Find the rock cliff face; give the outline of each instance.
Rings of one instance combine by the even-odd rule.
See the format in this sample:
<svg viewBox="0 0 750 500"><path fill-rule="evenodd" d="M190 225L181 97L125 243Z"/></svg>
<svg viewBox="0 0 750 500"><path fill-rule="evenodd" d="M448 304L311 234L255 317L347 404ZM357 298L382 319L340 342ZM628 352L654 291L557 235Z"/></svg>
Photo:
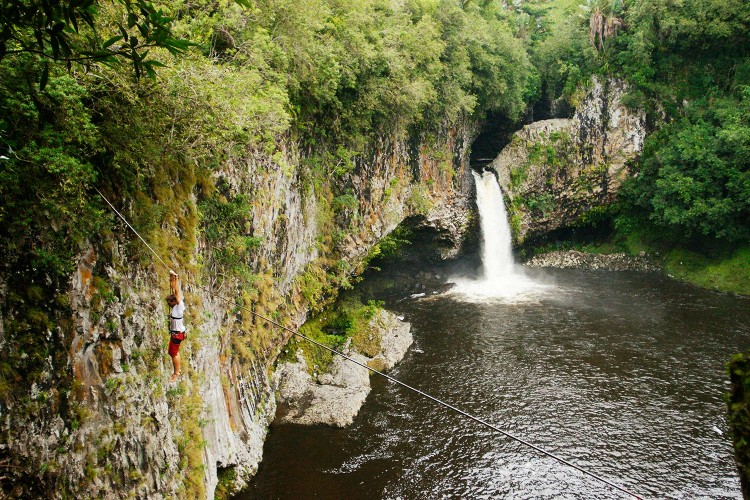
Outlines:
<svg viewBox="0 0 750 500"><path fill-rule="evenodd" d="M181 349L183 373L177 383L168 383L172 363L167 355L166 309L163 298L168 291L166 271L144 251L134 251L142 244L118 221L110 239L93 240L81 251L78 268L59 297L66 304L56 328L38 341L48 343L56 351L44 363L39 383L25 388L19 403L0 407L0 456L11 456L20 482L17 492L35 490L50 497L107 498L213 498L218 484L227 492L242 486L257 469L268 424L276 409L272 373L276 358L290 335L251 314L255 312L292 328L298 327L331 282L354 273L373 245L407 217L416 216L443 231L447 255L455 252L469 219L471 178L468 167L468 148L473 132L469 126L448 129L429 138L384 137L354 161L352 171L334 182L347 189L339 204L332 188L306 178L305 157L293 143L282 144L274 155L254 151L242 162L222 164L213 180L230 200L240 195L252 201L238 228L240 244L252 240L251 276L223 275L215 257L218 250L206 235L207 216L194 192L175 216L183 222L156 232L159 239L195 242L188 262L178 269L186 296L188 336ZM0 319L10 320L15 312L7 309L5 277L0 277Z"/></svg>
<svg viewBox="0 0 750 500"><path fill-rule="evenodd" d="M572 119L553 119L536 122L526 126L514 135L510 143L488 167L497 172L501 187L509 202L508 210L515 240L521 243L527 238L580 222L592 208L601 207L613 201L622 182L627 176L628 163L640 153L646 133L645 113L629 110L621 103L626 90L625 83L616 80L600 81L593 78L591 87L579 105Z"/></svg>
<svg viewBox="0 0 750 500"><path fill-rule="evenodd" d="M469 125L448 128L429 137L383 136L355 159L345 173L330 179L311 174L308 156L290 138L273 153L252 150L215 168L212 181L226 198L221 210L242 208L241 214L213 213L195 188L181 190L174 223L150 231L169 263L177 262L186 298L188 335L181 348L183 376L170 385L171 362L166 353L167 273L118 220L106 237L93 238L81 250L76 272L57 294L55 326L31 340L35 382L9 381L19 393L9 404L0 404L0 462L19 482L18 495L33 491L45 497L112 498L213 498L218 485L225 492L242 486L257 469L268 424L276 413L274 365L290 335L257 315L296 329L331 287L341 286L358 269L375 243L409 216L440 231L443 257L455 256L470 220L473 186L468 165L468 148L475 131ZM611 201L626 172L627 161L639 153L645 132L643 115L627 111L620 103L624 90L619 82L595 83L573 119L544 121L525 127L493 163L508 198L517 239L576 222L591 208ZM5 269L0 275L0 348L8 349L4 327L18 315L8 300L11 291ZM223 239L211 238L212 225L226 225L231 214L234 234ZM250 272L225 272L239 253L247 256L242 266ZM132 200L115 200L126 207Z"/></svg>
<svg viewBox="0 0 750 500"><path fill-rule="evenodd" d="M370 391L370 372L364 368L340 357L336 357L329 372L313 378L308 372L304 358L298 354L297 363L285 363L279 366L275 374L276 385L279 389L280 410L276 418L281 422L309 425L320 424L343 427L351 424ZM386 311L381 311L370 322L379 336L380 351L375 357L368 357L345 345L343 352L357 362L377 370L388 370L401 360L409 347L413 342L409 324L401 322L393 314Z"/></svg>

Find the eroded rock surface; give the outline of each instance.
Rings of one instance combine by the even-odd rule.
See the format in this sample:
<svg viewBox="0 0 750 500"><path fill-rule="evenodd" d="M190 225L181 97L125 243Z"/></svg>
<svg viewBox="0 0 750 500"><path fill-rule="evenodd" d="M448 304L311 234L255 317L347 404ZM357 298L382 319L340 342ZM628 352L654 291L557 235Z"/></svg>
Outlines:
<svg viewBox="0 0 750 500"><path fill-rule="evenodd" d="M594 78L588 92L578 107L572 119L554 119L535 122L518 131L489 167L496 172L502 189L508 200L508 209L515 240L521 242L528 238L586 221L592 211L613 202L622 183L628 176L628 163L640 154L646 134L645 112L628 109L622 102L627 90L626 84L618 80L601 81Z"/></svg>
<svg viewBox="0 0 750 500"><path fill-rule="evenodd" d="M278 387L278 403L277 422L307 425L328 425L336 427L344 427L351 424L370 391L370 371L340 356L336 356L329 372L314 379L309 373L304 357L298 352L296 363L282 363L275 373L274 379ZM355 351L347 345L342 352L361 364L380 369L390 369L403 358L413 340L410 330L410 324L399 320L394 314L381 310L371 321L371 325L377 326L381 339L380 353L372 359Z"/></svg>

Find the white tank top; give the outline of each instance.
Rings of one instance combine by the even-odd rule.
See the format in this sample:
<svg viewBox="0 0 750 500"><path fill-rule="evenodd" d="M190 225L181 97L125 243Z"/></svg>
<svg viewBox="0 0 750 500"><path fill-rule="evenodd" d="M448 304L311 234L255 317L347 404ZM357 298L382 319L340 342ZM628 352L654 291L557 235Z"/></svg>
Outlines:
<svg viewBox="0 0 750 500"><path fill-rule="evenodd" d="M179 302L174 306L172 307L170 315L170 332L174 331L181 332L185 331L184 321L184 317L185 307L183 302Z"/></svg>

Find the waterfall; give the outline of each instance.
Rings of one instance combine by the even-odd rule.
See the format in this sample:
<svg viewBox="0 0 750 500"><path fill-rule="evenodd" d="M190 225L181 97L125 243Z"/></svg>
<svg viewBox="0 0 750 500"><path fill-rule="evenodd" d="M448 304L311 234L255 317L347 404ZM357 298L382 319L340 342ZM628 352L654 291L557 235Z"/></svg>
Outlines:
<svg viewBox="0 0 750 500"><path fill-rule="evenodd" d="M493 298L517 300L528 296L528 292L540 290L546 286L530 280L514 262L512 252L512 237L501 189L493 172L486 171L481 174L473 171L476 188L476 201L478 209L482 236L481 255L483 271L483 277L479 279L454 278L456 285L454 293L471 299L478 298Z"/></svg>
<svg viewBox="0 0 750 500"><path fill-rule="evenodd" d="M485 280L490 282L504 279L513 273L512 238L501 190L494 174L488 170L481 174L473 172L476 188L476 201L480 218L482 237L482 249L481 253Z"/></svg>

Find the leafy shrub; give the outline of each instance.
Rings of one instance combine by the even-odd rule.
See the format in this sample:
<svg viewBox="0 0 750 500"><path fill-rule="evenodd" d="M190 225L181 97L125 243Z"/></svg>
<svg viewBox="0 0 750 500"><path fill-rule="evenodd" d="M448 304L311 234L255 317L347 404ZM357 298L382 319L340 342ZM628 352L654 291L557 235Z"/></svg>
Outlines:
<svg viewBox="0 0 750 500"><path fill-rule="evenodd" d="M739 353L732 357L727 366L728 375L731 383L730 393L726 395L728 407L728 421L735 453L735 461L738 468L743 497L750 497L750 358L748 354Z"/></svg>
<svg viewBox="0 0 750 500"><path fill-rule="evenodd" d="M745 87L741 99L726 98L697 102L686 110L687 116L664 127L647 139L639 175L628 181L624 187L624 199L649 215L652 222L670 230L673 236L686 241L695 236L735 241L746 240L750 235L750 87Z"/></svg>

